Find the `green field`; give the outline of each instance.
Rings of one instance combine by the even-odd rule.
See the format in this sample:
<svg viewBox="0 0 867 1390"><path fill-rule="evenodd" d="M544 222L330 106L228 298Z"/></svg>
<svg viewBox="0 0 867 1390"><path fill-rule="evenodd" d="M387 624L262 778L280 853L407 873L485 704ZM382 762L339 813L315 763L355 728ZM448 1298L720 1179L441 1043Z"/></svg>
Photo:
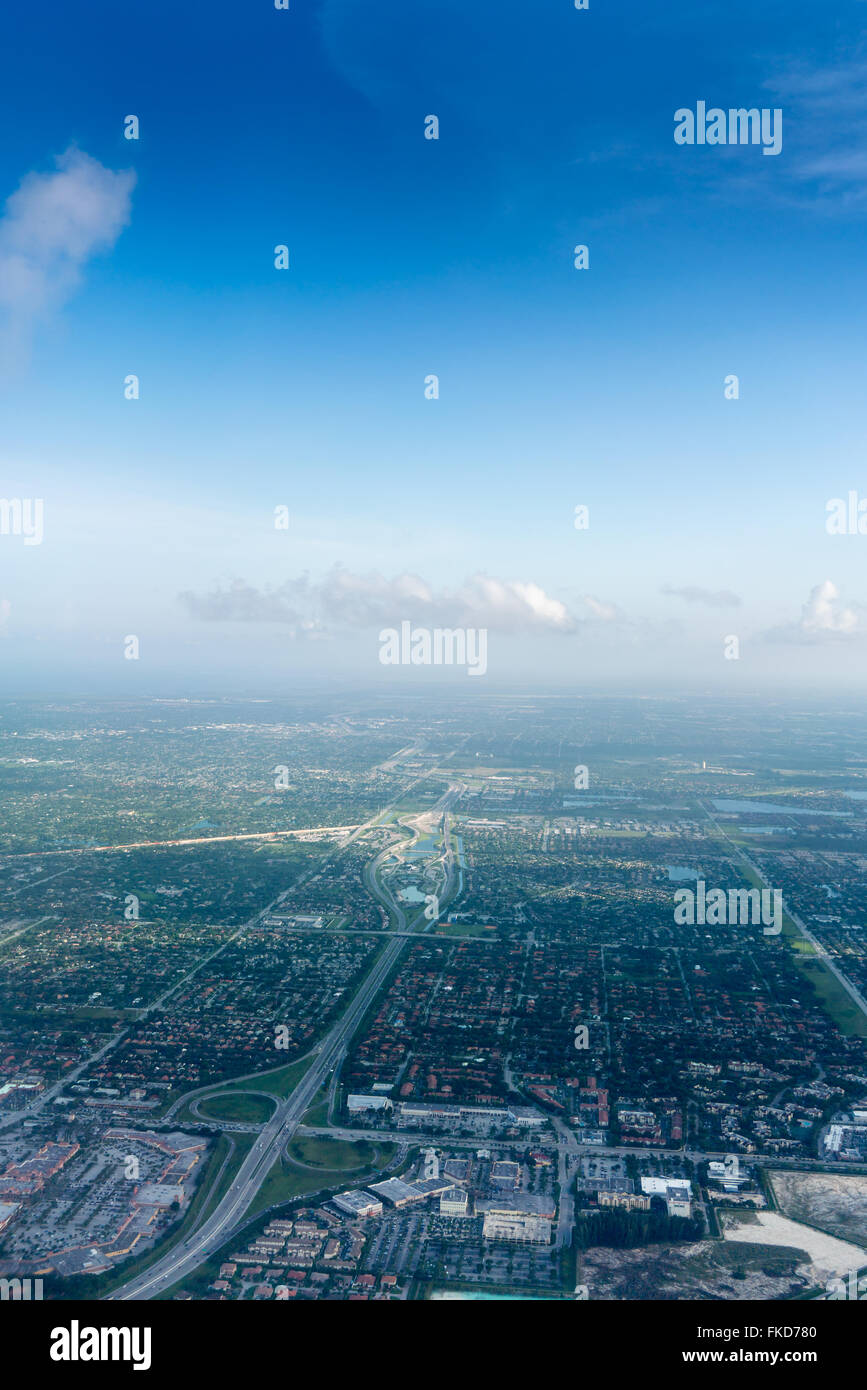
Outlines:
<svg viewBox="0 0 867 1390"><path fill-rule="evenodd" d="M844 1035L867 1037L867 1019L836 978L815 955L795 954L795 965L814 988L821 1004Z"/></svg>
<svg viewBox="0 0 867 1390"><path fill-rule="evenodd" d="M313 1100L311 1107L307 1110L302 1118L302 1123L310 1126L323 1127L328 1125L328 1111L329 1107L328 1100L328 1085L326 1081L320 1088Z"/></svg>
<svg viewBox="0 0 867 1390"><path fill-rule="evenodd" d="M363 1139L353 1142L322 1136L296 1135L290 1143L287 1150L289 1157L306 1166L337 1172L354 1170L387 1163L394 1152L394 1145L379 1144Z"/></svg>
<svg viewBox="0 0 867 1390"><path fill-rule="evenodd" d="M274 1114L275 1102L255 1093L230 1093L223 1092L206 1097L200 1104L199 1109L202 1116L211 1119L263 1124Z"/></svg>
<svg viewBox="0 0 867 1390"><path fill-rule="evenodd" d="M306 1166L302 1168L282 1157L273 1165L248 1212L253 1215L275 1205L309 1193L340 1187L355 1174L369 1175L385 1166L394 1154L395 1146L387 1143L376 1144L366 1140L351 1142L316 1136L295 1136L289 1147L290 1156Z"/></svg>
<svg viewBox="0 0 867 1390"><path fill-rule="evenodd" d="M203 1219L211 1213L228 1190L257 1136L253 1134L235 1134L230 1137L234 1147L232 1155L213 1193L206 1202L203 1208ZM221 1135L218 1143L228 1142L229 1136Z"/></svg>
<svg viewBox="0 0 867 1390"><path fill-rule="evenodd" d="M250 1091L265 1092L279 1099L285 1099L295 1087L312 1064L313 1058L308 1056L271 1071L261 1073L241 1081L221 1087L219 1095L242 1093Z"/></svg>
<svg viewBox="0 0 867 1390"><path fill-rule="evenodd" d="M817 957L815 948L784 908L782 927L782 938L792 950L796 967L813 988L821 1006L844 1035L866 1037L867 1033L867 1018L854 1002L836 977L822 960ZM761 879L744 863L738 866L752 887L762 888Z"/></svg>
<svg viewBox="0 0 867 1390"><path fill-rule="evenodd" d="M303 1058L273 1070L260 1073L236 1082L216 1083L213 1087L200 1089L190 1093L190 1102L199 1100L203 1116L254 1123L259 1122L259 1108L266 1103L260 1098L250 1103L257 1108L255 1113L243 1114L213 1109L213 1102L218 1099L222 1104L230 1099L246 1098L250 1092L263 1092L277 1099L285 1099L297 1085L312 1063L314 1057L309 1054ZM191 1111L189 1102L177 1111L177 1120L194 1123L198 1117ZM270 1118L270 1111L264 1118Z"/></svg>

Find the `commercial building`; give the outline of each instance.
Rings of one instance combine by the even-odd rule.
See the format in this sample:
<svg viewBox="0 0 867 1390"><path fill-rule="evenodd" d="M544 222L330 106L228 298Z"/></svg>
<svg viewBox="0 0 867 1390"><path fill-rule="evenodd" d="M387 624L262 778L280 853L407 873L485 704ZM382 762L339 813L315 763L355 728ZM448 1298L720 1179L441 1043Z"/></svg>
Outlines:
<svg viewBox="0 0 867 1390"><path fill-rule="evenodd" d="M32 1196L41 1191L47 1181L58 1173L62 1168L80 1149L77 1142L67 1144L48 1142L42 1146L35 1156L17 1163L11 1162L0 1176L0 1197Z"/></svg>
<svg viewBox="0 0 867 1390"><path fill-rule="evenodd" d="M333 1202L340 1210L354 1217L369 1217L382 1215L383 1210L382 1201L374 1197L368 1192L360 1190L350 1190L334 1197Z"/></svg>
<svg viewBox="0 0 867 1390"><path fill-rule="evenodd" d="M411 1186L424 1198L439 1196L452 1186L451 1180L446 1176L434 1178L419 1178Z"/></svg>
<svg viewBox="0 0 867 1390"><path fill-rule="evenodd" d="M511 1112L513 1121L520 1127L525 1127L534 1128L543 1126L545 1123L545 1116L530 1107L513 1106Z"/></svg>
<svg viewBox="0 0 867 1390"><path fill-rule="evenodd" d="M492 1209L489 1203L483 1213L483 1235L485 1239L521 1241L547 1244L551 1242L552 1224L548 1218L526 1212L505 1211ZM483 1203L477 1201L476 1206L478 1212Z"/></svg>
<svg viewBox="0 0 867 1390"><path fill-rule="evenodd" d="M418 1185L409 1184L398 1178L391 1178L371 1185L371 1191L387 1201L394 1207L399 1208L424 1199L428 1194L420 1190Z"/></svg>
<svg viewBox="0 0 867 1390"><path fill-rule="evenodd" d="M553 1220L556 1215L556 1204L553 1196L516 1191L510 1191L494 1196L477 1198L475 1204L477 1213L483 1214L487 1213L520 1216L532 1216Z"/></svg>
<svg viewBox="0 0 867 1390"><path fill-rule="evenodd" d="M400 1102L396 1110L399 1127L428 1123L475 1124L481 1122L505 1126L536 1127L544 1125L546 1117L530 1107L478 1107L441 1103L411 1102Z"/></svg>
<svg viewBox="0 0 867 1390"><path fill-rule="evenodd" d="M457 1217L467 1217L469 1208L469 1195L466 1189L458 1187L450 1187L440 1196L440 1214L444 1216Z"/></svg>
<svg viewBox="0 0 867 1390"><path fill-rule="evenodd" d="M151 1206L168 1209L175 1202L181 1202L184 1195L184 1190L182 1186L174 1184L142 1183L136 1190L132 1203L137 1206Z"/></svg>
<svg viewBox="0 0 867 1390"><path fill-rule="evenodd" d="M708 1165L708 1178L718 1182L722 1185L724 1191L728 1193L737 1193L742 1186L748 1185L751 1181L748 1173L741 1172L739 1155L727 1155L723 1161L711 1160Z"/></svg>
<svg viewBox="0 0 867 1390"><path fill-rule="evenodd" d="M667 1214L671 1217L681 1217L689 1219L692 1215L691 1204L691 1200L684 1200L674 1197L669 1197L666 1202L667 1208Z"/></svg>
<svg viewBox="0 0 867 1390"><path fill-rule="evenodd" d="M613 1191L601 1189L597 1193L597 1203L600 1208L620 1208L629 1211L638 1210L649 1211L651 1203L650 1195L618 1191Z"/></svg>
<svg viewBox="0 0 867 1390"><path fill-rule="evenodd" d="M377 1094L350 1094L347 1099L347 1108L350 1114L368 1111L390 1111L393 1107L392 1102L387 1095Z"/></svg>
<svg viewBox="0 0 867 1390"><path fill-rule="evenodd" d="M681 1179L670 1177L641 1177L642 1192L649 1195L657 1195L665 1199L668 1215L690 1218L691 1214L691 1185L688 1179Z"/></svg>

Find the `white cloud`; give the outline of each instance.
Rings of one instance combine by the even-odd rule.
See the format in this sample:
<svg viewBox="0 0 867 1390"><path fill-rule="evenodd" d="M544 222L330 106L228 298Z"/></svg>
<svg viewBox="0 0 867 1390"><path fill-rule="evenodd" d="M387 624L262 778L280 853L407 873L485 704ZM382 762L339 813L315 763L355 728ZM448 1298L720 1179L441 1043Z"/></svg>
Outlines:
<svg viewBox="0 0 867 1390"><path fill-rule="evenodd" d="M774 629L765 634L767 639L772 641L807 644L863 636L865 631L862 605L846 605L841 602L839 592L832 580L826 579L811 590L808 600L803 606L800 620L796 623Z"/></svg>
<svg viewBox="0 0 867 1390"><path fill-rule="evenodd" d="M30 172L7 200L0 224L0 310L15 341L27 340L36 322L62 306L78 286L84 265L93 255L111 248L130 219L132 189L137 178L132 170L114 172L74 146L56 159L56 171L48 173Z"/></svg>
<svg viewBox="0 0 867 1390"><path fill-rule="evenodd" d="M827 579L814 587L807 602L803 607L800 628L806 635L827 633L838 634L854 633L860 626L858 613L853 608L844 606L839 601L839 592L832 581Z"/></svg>
<svg viewBox="0 0 867 1390"><path fill-rule="evenodd" d="M320 635L332 628L360 628L390 625L406 620L440 626L484 627L501 632L531 631L569 634L577 629L577 621L562 602L552 597L534 582L505 581L479 573L469 578L456 589L436 591L420 576L406 572L389 580L379 573L355 574L337 565L319 583L303 576L272 589L260 590L241 580L203 595L185 592L178 597L192 616L203 621L276 622L289 626L298 635Z"/></svg>

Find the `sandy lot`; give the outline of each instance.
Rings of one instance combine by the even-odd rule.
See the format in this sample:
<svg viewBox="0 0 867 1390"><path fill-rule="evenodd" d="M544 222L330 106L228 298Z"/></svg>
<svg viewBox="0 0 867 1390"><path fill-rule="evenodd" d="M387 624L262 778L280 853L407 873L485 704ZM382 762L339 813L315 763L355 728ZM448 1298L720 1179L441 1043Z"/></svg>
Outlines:
<svg viewBox="0 0 867 1390"><path fill-rule="evenodd" d="M841 1240L774 1212L758 1212L745 1219L731 1213L721 1213L721 1222L726 1240L770 1246L782 1246L805 1251L809 1257L813 1272L813 1282L824 1284L831 1276L840 1275L867 1264L867 1250L849 1242Z"/></svg>

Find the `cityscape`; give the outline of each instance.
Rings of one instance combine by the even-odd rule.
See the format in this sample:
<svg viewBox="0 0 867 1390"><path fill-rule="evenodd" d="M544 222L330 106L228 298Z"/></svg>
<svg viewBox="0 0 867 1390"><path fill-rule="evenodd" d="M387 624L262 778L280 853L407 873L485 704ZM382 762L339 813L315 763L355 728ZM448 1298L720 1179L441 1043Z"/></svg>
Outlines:
<svg viewBox="0 0 867 1390"><path fill-rule="evenodd" d="M777 707L769 728L763 702L680 698L386 698L311 700L162 700L4 705L0 732L5 814L0 951L0 1271L51 1298L210 1300L439 1300L499 1296L552 1300L835 1299L867 1265L867 744L860 705ZM781 897L781 919L678 912L684 884L757 909L766 888Z"/></svg>

